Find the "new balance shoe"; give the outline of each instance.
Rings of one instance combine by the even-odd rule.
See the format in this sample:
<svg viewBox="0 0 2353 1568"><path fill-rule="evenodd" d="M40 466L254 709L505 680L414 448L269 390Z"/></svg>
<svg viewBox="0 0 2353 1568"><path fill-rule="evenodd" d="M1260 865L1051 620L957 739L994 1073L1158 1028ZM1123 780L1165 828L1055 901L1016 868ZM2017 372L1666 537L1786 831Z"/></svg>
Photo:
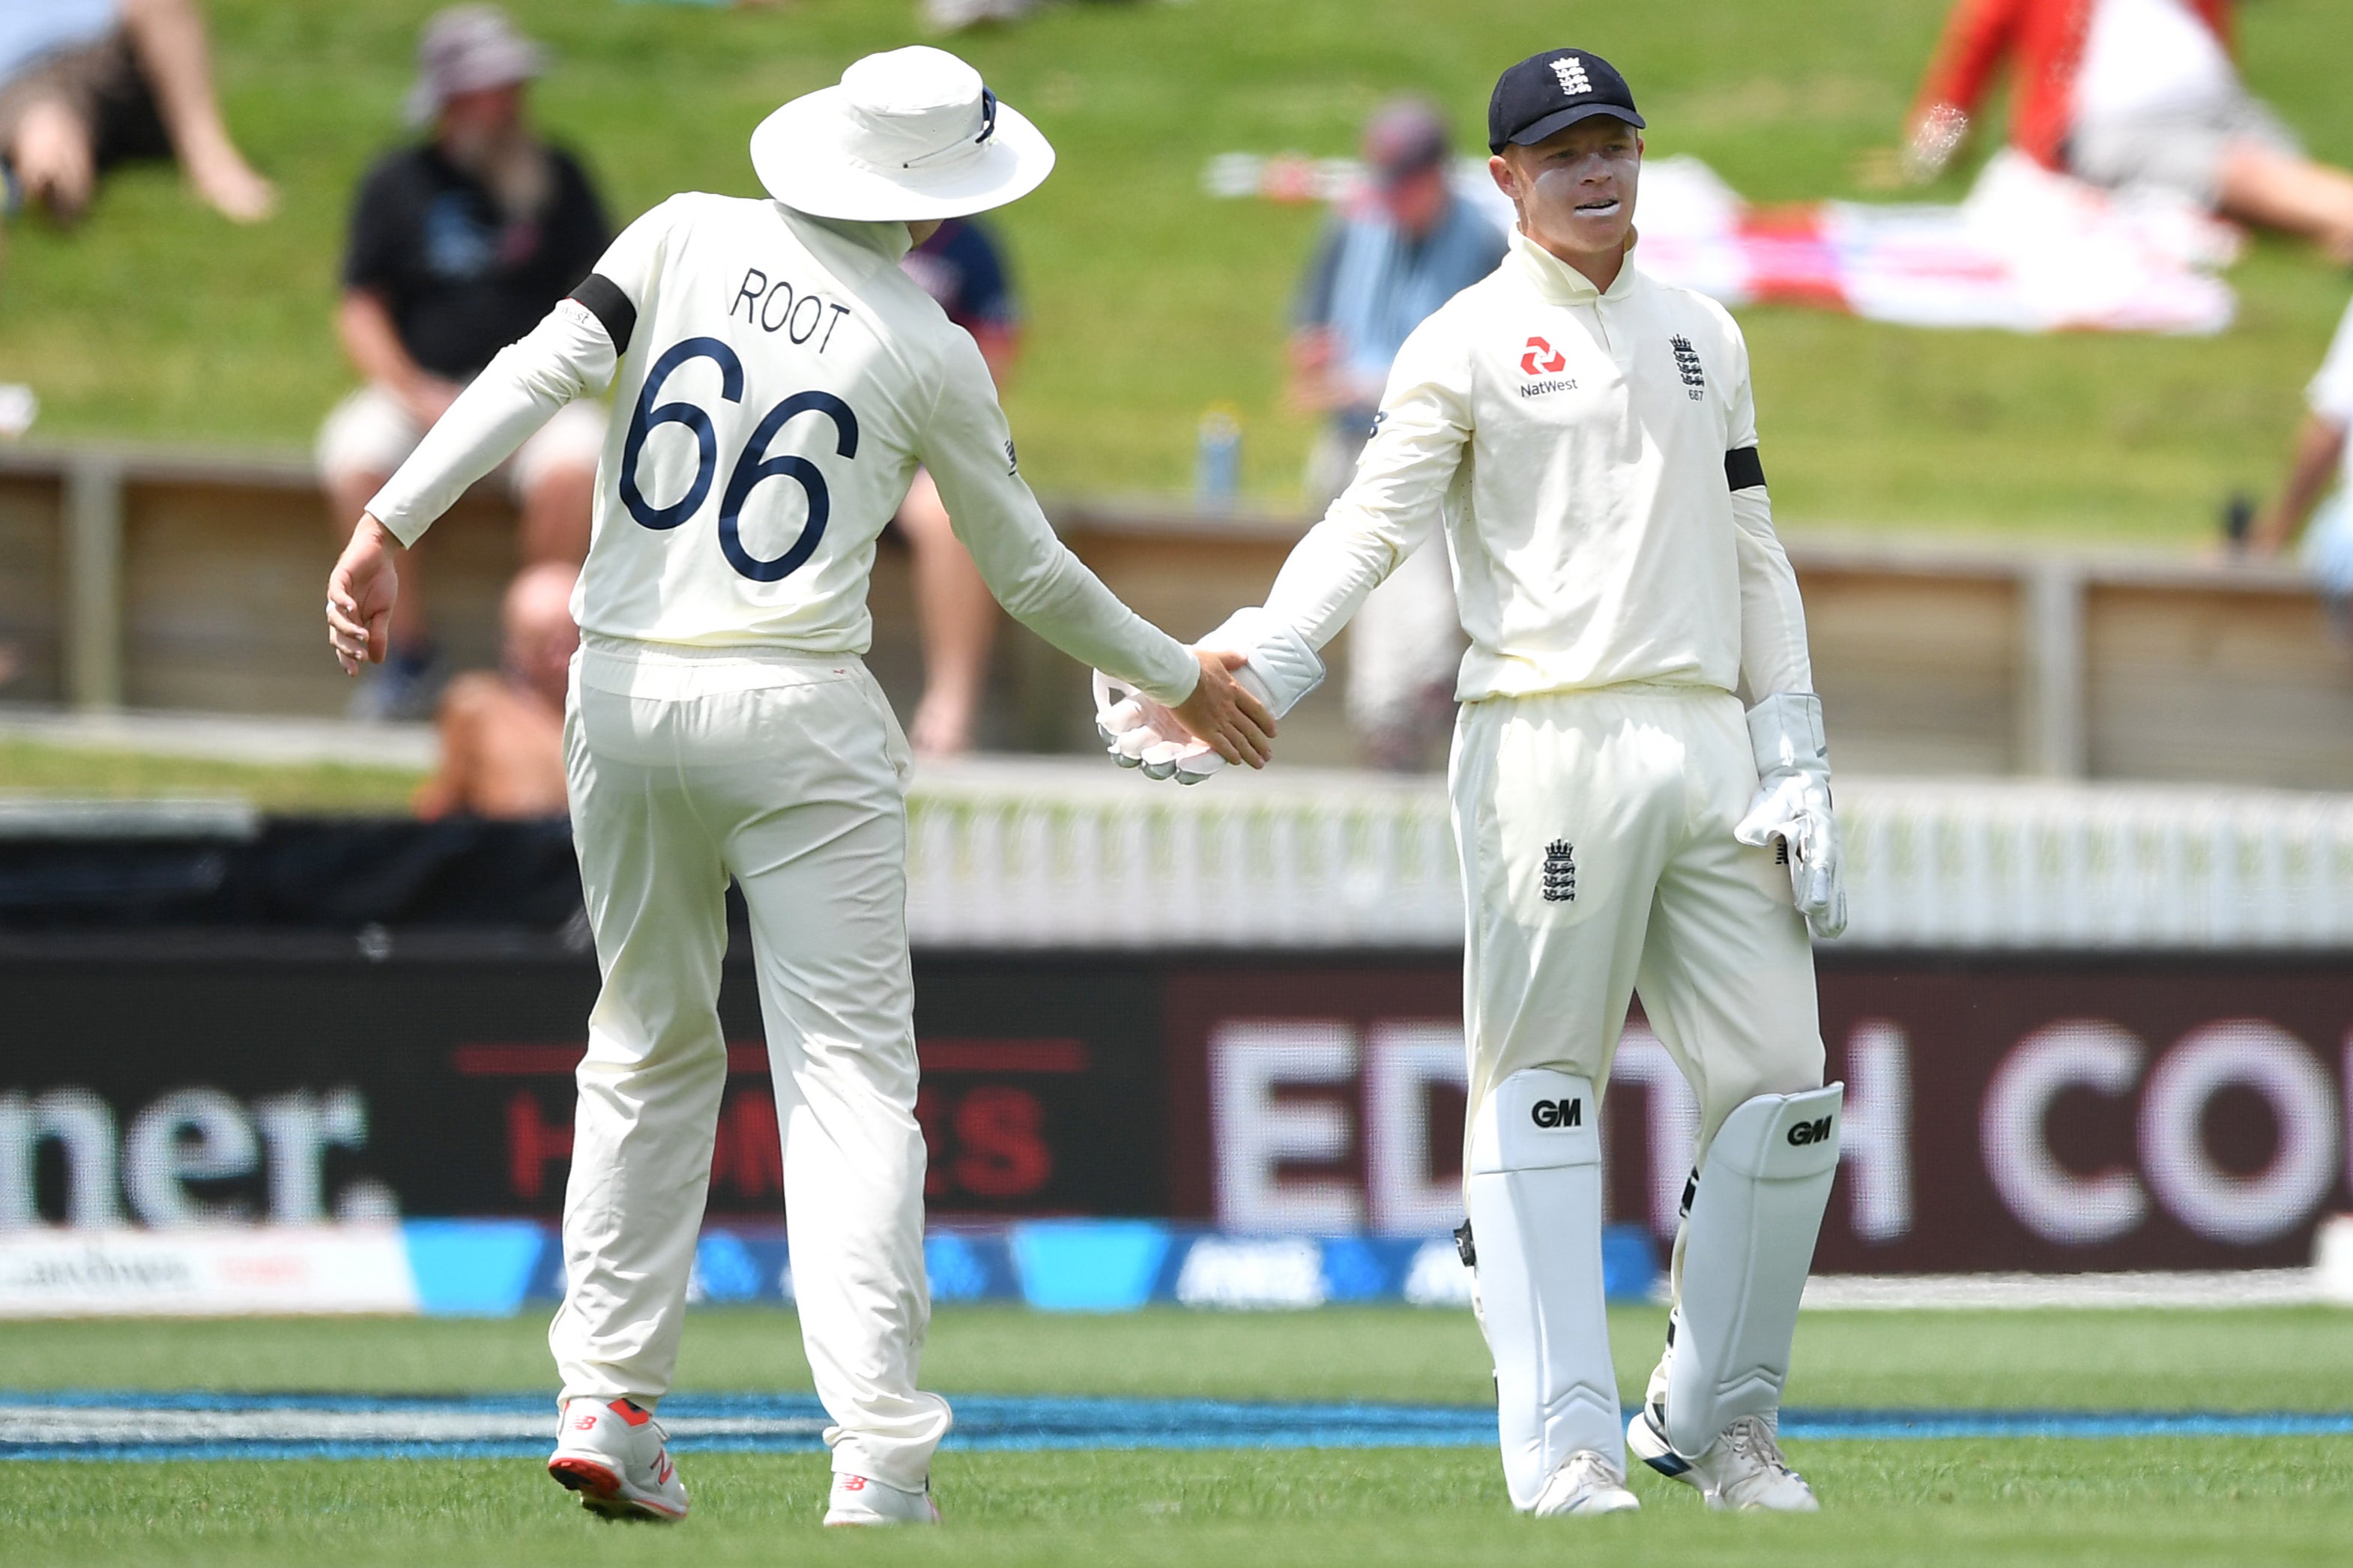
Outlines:
<svg viewBox="0 0 2353 1568"><path fill-rule="evenodd" d="M838 1472L833 1476L828 1510L822 1522L828 1527L850 1527L937 1524L941 1515L926 1487L917 1491L905 1490L868 1477Z"/></svg>
<svg viewBox="0 0 2353 1568"><path fill-rule="evenodd" d="M666 1433L651 1413L627 1399L575 1398L564 1406L557 1446L547 1465L554 1480L578 1494L584 1508L607 1517L675 1521L686 1518L690 1500L666 1448Z"/></svg>
<svg viewBox="0 0 2353 1568"><path fill-rule="evenodd" d="M1547 1480L1531 1511L1538 1518L1581 1516L1639 1511L1639 1500L1626 1488L1624 1476L1620 1468L1597 1451L1579 1450L1559 1467Z"/></svg>
<svg viewBox="0 0 2353 1568"><path fill-rule="evenodd" d="M1804 1478L1785 1461L1770 1417L1750 1414L1735 1420L1708 1449L1697 1457L1680 1454L1667 1442L1656 1406L1648 1404L1629 1422L1629 1448L1657 1472L1684 1482L1701 1492L1711 1509L1725 1510L1817 1511L1820 1504Z"/></svg>

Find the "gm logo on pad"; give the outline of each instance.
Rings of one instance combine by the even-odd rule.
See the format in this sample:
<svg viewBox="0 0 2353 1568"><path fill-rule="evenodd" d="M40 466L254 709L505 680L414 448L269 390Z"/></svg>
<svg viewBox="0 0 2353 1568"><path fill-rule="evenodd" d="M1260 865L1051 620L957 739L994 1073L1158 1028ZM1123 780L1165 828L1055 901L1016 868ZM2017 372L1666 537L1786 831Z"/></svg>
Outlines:
<svg viewBox="0 0 2353 1568"><path fill-rule="evenodd" d="M1787 1135L1787 1142L1793 1146L1805 1146L1827 1141L1831 1134L1832 1118L1826 1117L1809 1122L1801 1122L1792 1125Z"/></svg>
<svg viewBox="0 0 2353 1568"><path fill-rule="evenodd" d="M1573 1098L1560 1100L1536 1100L1532 1109L1532 1121L1535 1126L1546 1130L1581 1127L1581 1099Z"/></svg>

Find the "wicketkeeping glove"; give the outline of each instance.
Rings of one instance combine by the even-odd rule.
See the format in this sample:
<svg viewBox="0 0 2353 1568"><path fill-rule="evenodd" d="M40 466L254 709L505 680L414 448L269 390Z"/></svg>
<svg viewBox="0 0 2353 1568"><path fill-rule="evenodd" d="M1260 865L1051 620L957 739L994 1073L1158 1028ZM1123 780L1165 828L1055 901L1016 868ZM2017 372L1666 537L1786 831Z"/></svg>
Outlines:
<svg viewBox="0 0 2353 1568"><path fill-rule="evenodd" d="M1748 711L1747 722L1760 780L1758 794L1734 831L1739 842L1761 847L1779 838L1791 879L1794 903L1817 938L1835 938L1846 928L1847 914L1839 834L1832 810L1826 748L1819 697L1810 693L1781 693L1767 697Z"/></svg>
<svg viewBox="0 0 2353 1568"><path fill-rule="evenodd" d="M1096 669L1092 675L1097 731L1109 753L1122 767L1143 767L1155 778L1177 777L1183 784L1197 784L1223 761L1215 752L1194 740L1169 708Z"/></svg>
<svg viewBox="0 0 2353 1568"><path fill-rule="evenodd" d="M1109 752L1124 766L1140 767L1151 777L1197 784L1225 763L1207 743L1193 738L1170 709L1097 670L1093 678L1097 727ZM1261 607L1242 609L1195 646L1203 650L1243 653L1248 662L1234 671L1236 679L1280 720L1324 679L1324 666L1316 652L1295 629L1268 615Z"/></svg>

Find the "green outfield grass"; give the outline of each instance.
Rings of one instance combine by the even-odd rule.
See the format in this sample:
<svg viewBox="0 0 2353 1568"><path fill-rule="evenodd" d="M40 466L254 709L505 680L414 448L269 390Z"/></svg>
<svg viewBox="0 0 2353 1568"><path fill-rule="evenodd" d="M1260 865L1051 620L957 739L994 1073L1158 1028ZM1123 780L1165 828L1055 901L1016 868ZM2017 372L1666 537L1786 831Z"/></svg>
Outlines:
<svg viewBox="0 0 2353 1568"><path fill-rule="evenodd" d="M1641 91L1655 154L1694 152L1761 201L1859 195L1858 160L1892 143L1947 0L1699 0L1597 9L1519 0L1446 6L1418 0L1137 0L1055 5L1023 26L955 41L1058 141L1063 162L1043 190L1004 215L1035 330L1010 403L1031 478L1051 492L1179 492L1188 484L1195 420L1213 399L1244 409L1249 488L1270 502L1292 499L1310 426L1278 406L1284 303L1318 219L1313 211L1208 199L1198 187L1206 159L1228 150L1348 153L1365 110L1401 88L1435 94L1472 138L1498 66L1569 36L1626 67ZM2218 341L1930 333L1780 309L1747 311L1776 500L1792 525L1888 526L2189 543L2207 535L2228 491L2267 486L2348 284L2295 247L2266 244L2237 272L2242 322ZM46 402L42 435L301 445L346 379L328 327L342 224L356 174L395 137L415 28L434 0L210 0L227 100L237 131L287 197L274 223L238 230L196 208L160 168L116 178L79 233L16 222L0 289L0 379L31 382ZM595 165L623 217L682 187L754 194L743 141L758 116L782 98L828 81L858 52L914 41L914 0L810 0L757 11L581 0L512 0L512 10L556 46L560 65L542 89L546 120ZM2247 75L2325 157L2353 163L2353 97L2341 89L2348 26L2340 0L2267 0L2242 18Z"/></svg>
<svg viewBox="0 0 2353 1568"><path fill-rule="evenodd" d="M1800 1321L1790 1403L1811 1405L2353 1411L2353 1312L2316 1308L2222 1311L1810 1312ZM944 1391L1315 1400L1366 1399L1472 1405L1491 1398L1486 1350L1468 1313L1395 1308L1334 1308L1314 1312L1226 1314L1160 1307L1132 1315L1043 1315L1020 1308L951 1306L936 1312L925 1356L925 1379ZM552 1377L542 1318L508 1320L270 1320L22 1322L0 1331L0 1389L79 1387L415 1393L543 1388ZM809 1388L794 1318L773 1310L696 1310L686 1335L677 1385L708 1392ZM1630 1306L1612 1310L1612 1339L1623 1396L1637 1398L1662 1340L1663 1310Z"/></svg>
<svg viewBox="0 0 2353 1568"><path fill-rule="evenodd" d="M155 754L59 746L16 738L0 738L0 793L83 799L111 799L226 795L239 797L264 810L297 812L368 812L404 815L423 775L405 770L335 764L248 764Z"/></svg>
<svg viewBox="0 0 2353 1568"><path fill-rule="evenodd" d="M697 1515L676 1531L602 1526L584 1519L527 1461L0 1465L0 1562L619 1563L817 1562L1034 1563L1539 1563L1599 1551L1614 1563L1829 1567L1909 1563L2119 1564L2337 1563L2353 1527L2353 1441L2162 1439L1791 1444L1827 1503L1812 1520L1710 1517L1684 1489L1638 1472L1645 1512L1636 1519L1542 1525L1510 1515L1493 1455L1482 1450L943 1454L934 1479L950 1526L934 1533L840 1539L816 1529L826 1478L819 1456L683 1456ZM2346 1409L2353 1400L2353 1314L2315 1310L2241 1312L1815 1313L1800 1328L1792 1403L1842 1405ZM1215 1316L1167 1310L1103 1319L961 1307L936 1315L926 1379L945 1390L1481 1402L1487 1396L1484 1352L1466 1314L1389 1309ZM13 1324L0 1337L0 1388L76 1386L438 1391L546 1387L548 1375L538 1322L311 1321ZM713 1310L691 1320L680 1385L709 1390L807 1386L788 1315ZM1638 1387L1662 1324L1654 1309L1613 1313L1622 1384Z"/></svg>
<svg viewBox="0 0 2353 1568"><path fill-rule="evenodd" d="M606 1526L585 1518L528 1460L16 1466L0 1506L0 1555L13 1563L578 1564L836 1563L1432 1565L1582 1563L1785 1568L1875 1568L1902 1563L2102 1565L2340 1563L2353 1530L2352 1441L1931 1442L1792 1445L1791 1454L1825 1497L1825 1512L1809 1519L1709 1515L1687 1489L1638 1472L1641 1515L1582 1522L1523 1521L1505 1506L1494 1455L1480 1450L943 1455L934 1479L947 1522L939 1531L848 1538L818 1528L827 1479L822 1457L713 1456L682 1460L696 1515L679 1528Z"/></svg>

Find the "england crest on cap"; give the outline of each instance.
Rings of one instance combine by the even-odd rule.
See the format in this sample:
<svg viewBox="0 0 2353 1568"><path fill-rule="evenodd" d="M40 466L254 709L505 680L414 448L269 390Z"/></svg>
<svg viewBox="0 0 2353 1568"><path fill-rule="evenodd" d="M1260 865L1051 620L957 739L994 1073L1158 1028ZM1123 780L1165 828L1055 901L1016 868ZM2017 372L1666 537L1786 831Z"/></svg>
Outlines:
<svg viewBox="0 0 2353 1568"><path fill-rule="evenodd" d="M1623 76L1603 58L1577 49L1552 49L1532 56L1507 69L1499 79L1490 102L1490 151L1500 153L1505 145L1536 143L1574 123L1598 116L1611 116L1640 129L1645 125Z"/></svg>

